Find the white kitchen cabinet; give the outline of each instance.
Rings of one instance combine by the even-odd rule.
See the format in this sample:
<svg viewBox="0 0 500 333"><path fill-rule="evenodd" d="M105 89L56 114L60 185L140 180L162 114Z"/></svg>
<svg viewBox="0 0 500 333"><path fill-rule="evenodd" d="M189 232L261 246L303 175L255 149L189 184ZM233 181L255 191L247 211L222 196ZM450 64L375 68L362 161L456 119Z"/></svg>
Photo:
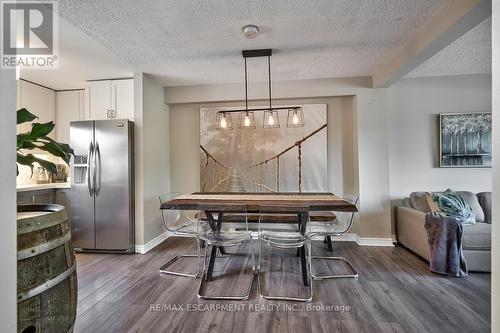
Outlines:
<svg viewBox="0 0 500 333"><path fill-rule="evenodd" d="M113 80L111 86L113 90L111 95L112 97L112 110L114 111L113 118L125 119L134 120L134 84L133 79L127 79L125 80Z"/></svg>
<svg viewBox="0 0 500 333"><path fill-rule="evenodd" d="M55 121L55 91L23 80L19 80L18 96L18 108L25 108L35 115L39 117L39 119L35 119L35 122L45 123L51 121ZM18 126L18 132L25 132L31 129L31 123L25 123ZM54 131L48 135L53 139L55 139L55 131Z"/></svg>
<svg viewBox="0 0 500 333"><path fill-rule="evenodd" d="M60 142L69 143L70 133L70 121L86 120L84 103L85 99L85 94L84 90L68 90L66 91L56 91L56 140Z"/></svg>
<svg viewBox="0 0 500 333"><path fill-rule="evenodd" d="M121 79L119 80L88 81L88 86L86 91L87 95L87 99L89 119L94 120L99 120L117 118L134 120L134 92L133 79Z"/></svg>
<svg viewBox="0 0 500 333"><path fill-rule="evenodd" d="M104 81L94 81L88 82L87 94L88 109L89 115L89 119L94 120L100 120L107 119L107 114L111 108L111 81L106 80Z"/></svg>

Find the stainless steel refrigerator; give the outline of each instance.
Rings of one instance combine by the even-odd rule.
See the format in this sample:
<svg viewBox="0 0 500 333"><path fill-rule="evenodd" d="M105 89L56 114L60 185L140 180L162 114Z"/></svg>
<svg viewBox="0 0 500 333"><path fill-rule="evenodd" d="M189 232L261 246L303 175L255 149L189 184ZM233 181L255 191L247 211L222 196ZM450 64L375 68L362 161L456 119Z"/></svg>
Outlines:
<svg viewBox="0 0 500 333"><path fill-rule="evenodd" d="M71 166L71 219L72 245L78 251L134 253L134 181L133 158L133 122L126 120L112 120L80 121L70 122L70 144L76 153Z"/></svg>

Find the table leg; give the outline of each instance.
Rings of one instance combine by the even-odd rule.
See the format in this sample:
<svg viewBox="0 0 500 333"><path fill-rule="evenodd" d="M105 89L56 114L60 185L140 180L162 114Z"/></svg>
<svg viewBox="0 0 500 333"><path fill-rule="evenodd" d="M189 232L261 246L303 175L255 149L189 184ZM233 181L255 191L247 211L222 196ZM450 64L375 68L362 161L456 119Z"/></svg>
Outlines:
<svg viewBox="0 0 500 333"><path fill-rule="evenodd" d="M212 246L211 251L209 262L206 275L205 281L211 281L212 277L213 270L217 253L217 248L216 246Z"/></svg>
<svg viewBox="0 0 500 333"><path fill-rule="evenodd" d="M309 286L309 282L307 265L306 258L306 253L305 246L302 246L300 249L301 264L302 270L303 282L304 286Z"/></svg>
<svg viewBox="0 0 500 333"><path fill-rule="evenodd" d="M329 252L333 252L333 250L331 236L326 236L326 240L327 246Z"/></svg>
<svg viewBox="0 0 500 333"><path fill-rule="evenodd" d="M225 254L225 251L223 247L213 246L212 245L206 277L206 281L210 281L212 279L213 269L215 264L215 260L217 255L217 250L218 248L221 253L221 254ZM214 219L213 214L212 212L205 211L210 226L212 230L216 233L220 232L223 217L223 213L222 212L218 214L218 216L217 220Z"/></svg>
<svg viewBox="0 0 500 333"><path fill-rule="evenodd" d="M309 286L309 275L307 266L306 253L305 245L299 248L299 249L301 261L301 265L303 281L304 286ZM306 226L308 218L308 213L298 213L298 218L300 223L299 227L299 231L300 231L302 235L304 235L306 231Z"/></svg>

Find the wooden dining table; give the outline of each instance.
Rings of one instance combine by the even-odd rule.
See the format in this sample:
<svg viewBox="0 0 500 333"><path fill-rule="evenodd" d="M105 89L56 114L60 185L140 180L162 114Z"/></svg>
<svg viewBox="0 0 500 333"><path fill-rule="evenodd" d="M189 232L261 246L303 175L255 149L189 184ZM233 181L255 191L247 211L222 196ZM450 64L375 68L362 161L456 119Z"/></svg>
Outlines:
<svg viewBox="0 0 500 333"><path fill-rule="evenodd" d="M247 213L251 214L259 213L260 207L274 205L286 208L289 207L290 213L296 214L300 233L304 235L306 231L306 226L309 219L313 212L357 212L356 206L352 203L331 193L326 192L316 193L307 192L307 193L288 192L272 193L250 192L239 193L233 192L196 192L194 193L182 195L162 204L160 209L193 210L197 210L206 205L211 207L211 212L205 212L206 217L210 217L219 209L222 213L227 206L236 204L245 205ZM305 248L301 247L299 250L301 261L302 275L304 284L307 287L309 283ZM205 278L211 281L214 264L217 254L217 247L212 247L207 272ZM216 219L210 218L210 226L213 231L221 230L222 223L231 223L230 219L225 220L223 214L219 214L219 218ZM307 209L294 210L296 206L307 207Z"/></svg>

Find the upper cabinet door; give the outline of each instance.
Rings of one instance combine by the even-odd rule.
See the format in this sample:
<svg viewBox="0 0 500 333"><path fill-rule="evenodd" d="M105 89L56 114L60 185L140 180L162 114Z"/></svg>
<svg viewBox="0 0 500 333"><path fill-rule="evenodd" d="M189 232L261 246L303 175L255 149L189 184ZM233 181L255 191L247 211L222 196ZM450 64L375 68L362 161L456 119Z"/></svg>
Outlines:
<svg viewBox="0 0 500 333"><path fill-rule="evenodd" d="M40 117L33 122L47 123L46 122L55 121L55 91L26 81L20 80L19 94L18 98L20 98L19 105L20 108L25 108L38 117ZM21 132L29 131L31 127L29 123L22 124L18 129ZM54 140L56 136L55 131L54 131L48 135Z"/></svg>
<svg viewBox="0 0 500 333"><path fill-rule="evenodd" d="M89 110L89 114L90 120L99 120L108 119L110 112L112 108L111 101L111 81L107 80L103 81L92 81L88 82L88 94L87 99Z"/></svg>
<svg viewBox="0 0 500 333"><path fill-rule="evenodd" d="M133 79L125 79L121 80L112 80L112 95L112 110L114 111L112 116L113 118L134 120L134 84Z"/></svg>
<svg viewBox="0 0 500 333"><path fill-rule="evenodd" d="M84 112L83 101L84 97L83 90L74 90L72 91L60 91L56 92L56 133L57 141L69 144L70 134L70 121L84 120Z"/></svg>

